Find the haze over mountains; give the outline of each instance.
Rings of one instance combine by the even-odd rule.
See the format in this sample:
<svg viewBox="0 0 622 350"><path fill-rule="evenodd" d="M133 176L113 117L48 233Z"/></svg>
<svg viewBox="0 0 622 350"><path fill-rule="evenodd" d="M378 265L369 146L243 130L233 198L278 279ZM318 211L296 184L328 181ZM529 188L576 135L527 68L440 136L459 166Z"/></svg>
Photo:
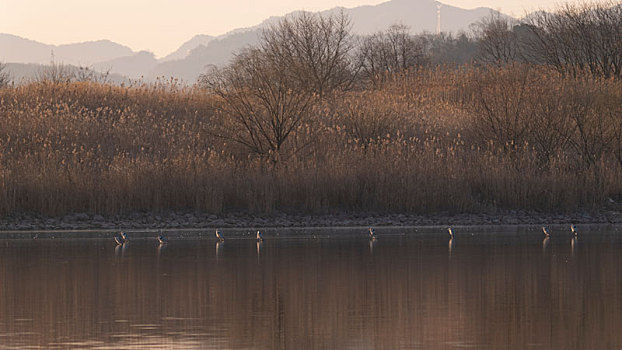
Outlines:
<svg viewBox="0 0 622 350"><path fill-rule="evenodd" d="M8 63L8 70L11 71L12 63L21 63L48 64L53 60L58 63L93 67L93 69L123 75L129 78L151 80L158 76L175 77L193 83L209 64L220 65L226 63L237 50L256 44L259 40L262 30L279 21L283 17L270 17L258 25L248 28L237 29L218 37L206 35L197 35L181 45L178 50L160 59L147 51L135 52L127 47L107 40L61 45L49 45L7 34L0 34L0 62ZM435 32L437 23L437 2L432 0L393 0L373 6L362 6L349 9L337 8L321 12L323 14L330 14L343 10L351 19L353 33L363 35L383 30L396 23L404 24L411 28L412 33ZM488 8L480 8L468 10L448 5L442 5L441 29L445 32L456 32L468 29L470 25L494 11ZM21 73L11 72L15 80L28 76L21 65Z"/></svg>

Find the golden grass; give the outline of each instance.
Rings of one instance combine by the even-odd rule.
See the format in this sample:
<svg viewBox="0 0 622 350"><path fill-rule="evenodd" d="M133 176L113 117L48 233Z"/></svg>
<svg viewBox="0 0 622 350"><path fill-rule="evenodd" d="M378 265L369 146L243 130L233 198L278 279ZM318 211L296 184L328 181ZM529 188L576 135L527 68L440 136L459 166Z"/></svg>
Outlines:
<svg viewBox="0 0 622 350"><path fill-rule="evenodd" d="M197 87L183 88L173 83L123 87L82 82L62 84L36 83L0 90L0 216L23 211L57 216L71 211L109 214L136 211L193 210L217 213L233 209L265 214L275 211L318 213L358 210L401 213L490 212L499 209L532 209L552 212L601 208L609 197L622 196L622 167L614 152L620 148L622 85L619 81L602 81L587 77L571 78L537 67L516 66L486 70L472 67L453 68L437 67L392 77L380 89L350 92L315 107L313 115L287 142L309 145L275 166L216 134L230 126L227 115L217 112L220 101Z"/></svg>

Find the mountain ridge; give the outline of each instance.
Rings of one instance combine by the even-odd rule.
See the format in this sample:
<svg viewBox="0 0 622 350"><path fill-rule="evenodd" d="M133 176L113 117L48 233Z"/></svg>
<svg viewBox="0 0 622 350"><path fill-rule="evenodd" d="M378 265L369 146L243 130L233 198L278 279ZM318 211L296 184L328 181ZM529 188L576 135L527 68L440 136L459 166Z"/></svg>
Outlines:
<svg viewBox="0 0 622 350"><path fill-rule="evenodd" d="M224 64L240 49L256 44L260 39L262 31L284 18L292 16L303 11L294 11L282 16L270 16L256 25L243 28L237 28L218 36L198 34L182 44L174 51L159 59L144 51L136 52L128 47L106 39L59 45L50 45L8 34L0 34L0 62L46 64L52 61L79 66L87 66L124 75L131 79L143 78L150 80L160 76L175 77L192 82L204 71L206 66ZM337 6L327 10L317 12L325 16L342 12L351 18L352 32L357 35L367 35L383 30L396 23L409 26L413 34L423 32L435 32L437 20L437 1L431 0L391 0L375 5L366 5L350 8ZM441 13L441 29L445 32L456 32L468 29L471 24L496 11L483 7L468 9L442 4Z"/></svg>

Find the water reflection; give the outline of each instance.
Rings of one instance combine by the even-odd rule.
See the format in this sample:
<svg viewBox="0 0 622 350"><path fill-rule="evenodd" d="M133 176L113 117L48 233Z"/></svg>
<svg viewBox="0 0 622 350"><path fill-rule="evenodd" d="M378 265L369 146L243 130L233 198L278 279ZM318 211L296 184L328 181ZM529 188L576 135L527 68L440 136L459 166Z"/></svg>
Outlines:
<svg viewBox="0 0 622 350"><path fill-rule="evenodd" d="M218 240L220 241L216 241L215 246L215 252L216 260L217 262L219 257L220 257L222 249L223 249L224 244L224 240Z"/></svg>
<svg viewBox="0 0 622 350"><path fill-rule="evenodd" d="M542 244L542 252L545 253L546 253L547 248L549 244L550 238L551 237L547 236L543 239Z"/></svg>
<svg viewBox="0 0 622 350"><path fill-rule="evenodd" d="M158 259L160 258L162 253L167 249L168 245L167 243L159 243L156 249L156 256Z"/></svg>
<svg viewBox="0 0 622 350"><path fill-rule="evenodd" d="M370 255L373 255L374 253L374 249L376 245L377 241L377 239L376 238L372 238L370 239L369 240L369 249Z"/></svg>
<svg viewBox="0 0 622 350"><path fill-rule="evenodd" d="M454 240L453 236L449 239L448 244L448 256L451 258L453 246L454 244Z"/></svg>
<svg viewBox="0 0 622 350"><path fill-rule="evenodd" d="M133 241L131 247L113 249L109 241L18 240L0 248L0 348L83 349L334 349L355 348L384 349L441 349L466 347L516 349L621 348L622 304L622 244L612 239L582 238L581 249L576 251L576 240L556 239L540 243L539 239L460 238L459 249L451 249L454 242L445 238L391 238L383 235L380 245L368 239L270 240L269 244L248 240L228 240L226 244L212 241L180 241L154 249L153 241Z"/></svg>
<svg viewBox="0 0 622 350"><path fill-rule="evenodd" d="M263 242L263 238L262 240L258 240L256 243L256 248L257 256L259 259L260 253L261 251L264 243Z"/></svg>
<svg viewBox="0 0 622 350"><path fill-rule="evenodd" d="M114 249L115 255L117 257L123 257L128 249L129 245L129 243L127 243L120 245L116 245Z"/></svg>

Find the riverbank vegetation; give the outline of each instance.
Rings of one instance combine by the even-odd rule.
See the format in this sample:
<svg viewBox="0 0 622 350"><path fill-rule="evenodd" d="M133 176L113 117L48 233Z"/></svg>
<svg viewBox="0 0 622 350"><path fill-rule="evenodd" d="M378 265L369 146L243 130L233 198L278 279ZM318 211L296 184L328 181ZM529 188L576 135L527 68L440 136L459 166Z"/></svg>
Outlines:
<svg viewBox="0 0 622 350"><path fill-rule="evenodd" d="M622 85L615 55L596 66L564 58L571 66L550 64L537 56L535 48L509 41L511 49L529 47L535 62L512 50L512 57L492 59L489 41L503 29L504 37L516 40L510 33L528 28L542 35L540 22L519 27L502 27L497 17L483 23L477 42L479 59L460 64L432 62L438 45L399 26L366 38L353 38L344 16L324 17L306 14L284 21L266 31L262 45L239 53L227 67L213 68L195 86L183 86L172 80L142 85L122 86L86 81L40 81L0 89L0 216L23 211L57 216L71 211L110 214L137 211L183 210L220 213L228 211L318 213L359 211L385 213L494 212L498 210L522 209L556 212L600 209L622 199ZM620 26L615 41L600 40L601 50L620 54ZM615 19L621 20L619 7L612 7Z"/></svg>

